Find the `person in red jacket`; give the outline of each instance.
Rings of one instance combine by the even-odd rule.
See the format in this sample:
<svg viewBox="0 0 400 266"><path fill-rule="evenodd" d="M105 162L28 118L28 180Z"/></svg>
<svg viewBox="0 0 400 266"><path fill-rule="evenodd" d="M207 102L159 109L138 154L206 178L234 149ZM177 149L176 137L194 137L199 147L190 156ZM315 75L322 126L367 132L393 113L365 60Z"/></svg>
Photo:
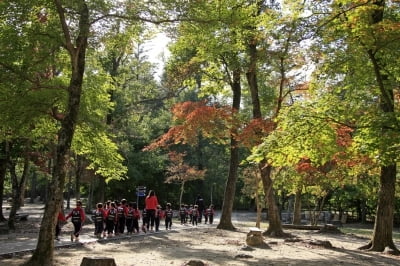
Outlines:
<svg viewBox="0 0 400 266"><path fill-rule="evenodd" d="M155 215L157 207L157 205L159 205L157 197L155 194L156 193L152 190L150 190L148 195L145 200L145 208L147 213L148 219L149 217L150 227L151 227L150 231L153 232L154 230L153 231L155 220Z"/></svg>
<svg viewBox="0 0 400 266"><path fill-rule="evenodd" d="M71 241L75 241L78 242L80 233L85 220L85 213L82 207L82 202L78 200L76 203L76 208L73 209L65 218L67 221L71 216L71 220L72 222L74 227L74 231L72 235L71 233Z"/></svg>
<svg viewBox="0 0 400 266"><path fill-rule="evenodd" d="M139 223L140 217L141 215L136 202L133 202L133 206L132 204L133 210L133 232L137 233L138 235L139 231Z"/></svg>
<svg viewBox="0 0 400 266"><path fill-rule="evenodd" d="M55 238L58 242L60 240L59 235L60 237L61 231L62 223L66 221L63 210L63 206L61 206L58 216L56 226Z"/></svg>
<svg viewBox="0 0 400 266"><path fill-rule="evenodd" d="M137 206L135 202L129 202L126 217L126 222L127 232L128 234L132 234L135 230L135 234L139 232L138 219L140 216L140 212L138 211Z"/></svg>
<svg viewBox="0 0 400 266"><path fill-rule="evenodd" d="M123 234L125 229L126 223L126 218L128 209L127 205L127 201L126 199L122 199L120 203L118 203L117 210L117 223L115 231L115 234Z"/></svg>
<svg viewBox="0 0 400 266"><path fill-rule="evenodd" d="M107 236L110 237L113 235L116 223L117 223L117 211L115 207L115 203L113 202L110 203L110 208L107 210L106 215L106 226Z"/></svg>
<svg viewBox="0 0 400 266"><path fill-rule="evenodd" d="M209 206L210 207L206 209L206 214L208 218L209 223L212 224L213 222L213 218L215 213L214 209L214 205L212 204ZM207 224L207 219L206 222Z"/></svg>
<svg viewBox="0 0 400 266"><path fill-rule="evenodd" d="M101 203L97 203L97 208L94 212L93 215L95 226L95 233L96 237L101 238L104 231L104 223L106 216L106 212L103 208L103 204Z"/></svg>
<svg viewBox="0 0 400 266"><path fill-rule="evenodd" d="M158 232L159 230L160 223L161 219L165 218L164 217L164 213L160 205L157 205L157 208L155 214L155 231Z"/></svg>
<svg viewBox="0 0 400 266"><path fill-rule="evenodd" d="M200 211L198 210L198 206L196 205L194 205L194 207L192 211L192 224L193 226L197 226L198 224L199 215L201 215Z"/></svg>

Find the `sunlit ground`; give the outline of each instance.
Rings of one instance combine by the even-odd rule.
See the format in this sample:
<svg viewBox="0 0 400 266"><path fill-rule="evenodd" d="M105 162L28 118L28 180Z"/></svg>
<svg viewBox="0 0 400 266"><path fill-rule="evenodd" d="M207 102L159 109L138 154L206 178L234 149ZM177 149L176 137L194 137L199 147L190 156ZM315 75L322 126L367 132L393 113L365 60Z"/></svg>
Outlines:
<svg viewBox="0 0 400 266"><path fill-rule="evenodd" d="M370 228L360 228L356 226L354 227L350 224L349 224L339 229L344 233L349 234L353 234L358 236L367 237L372 237L373 231L373 227L371 224ZM394 228L392 235L394 240L400 241L400 235L399 228Z"/></svg>
<svg viewBox="0 0 400 266"><path fill-rule="evenodd" d="M364 237L368 238L372 237L373 231L373 224L372 224L347 223L349 224L344 224L343 227L339 227L340 231L346 234L352 234L360 237ZM253 221L246 221L234 220L233 223L235 227L255 227L256 225L257 224ZM392 235L393 236L393 240L398 241L400 241L400 228L398 227L394 227ZM260 229L266 230L268 227L268 222L262 221L260 225Z"/></svg>

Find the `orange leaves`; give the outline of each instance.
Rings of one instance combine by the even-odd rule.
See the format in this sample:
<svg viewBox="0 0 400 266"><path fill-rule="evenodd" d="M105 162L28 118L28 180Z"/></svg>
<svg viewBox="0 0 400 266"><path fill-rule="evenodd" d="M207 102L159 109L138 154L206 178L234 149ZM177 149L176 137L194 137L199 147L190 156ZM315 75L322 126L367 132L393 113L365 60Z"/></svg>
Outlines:
<svg viewBox="0 0 400 266"><path fill-rule="evenodd" d="M267 136L268 134L269 133L273 131L276 125L276 123L270 120L256 119L254 119L250 121L250 122L243 130L239 135L237 138L239 142L241 142L242 145L246 147L250 147L250 148L255 146L261 144L262 140L262 138Z"/></svg>
<svg viewBox="0 0 400 266"><path fill-rule="evenodd" d="M336 141L338 146L345 147L349 147L352 143L353 140L352 139L351 133L353 132L353 129L347 126L341 126L336 129L337 138Z"/></svg>
<svg viewBox="0 0 400 266"><path fill-rule="evenodd" d="M204 105L204 102L194 102L188 101L186 102L178 103L173 106L171 111L174 115L175 119L184 119L192 112L197 108L198 108Z"/></svg>
<svg viewBox="0 0 400 266"><path fill-rule="evenodd" d="M167 147L173 144L185 143L196 144L200 136L206 138L212 139L216 142L223 143L229 140L230 136L234 136L239 143L246 147L250 148L261 143L263 137L267 136L275 127L275 123L270 120L256 119L252 120L246 125L237 117L231 107L225 106L209 105L207 101L195 102L187 101L175 105L171 110L173 114L173 118L177 125L170 128L168 132L163 135L143 150L151 150L160 147Z"/></svg>
<svg viewBox="0 0 400 266"><path fill-rule="evenodd" d="M173 144L184 143L185 143L185 138L183 134L183 130L184 130L183 126L179 125L173 127L169 129L167 133L164 134L155 141L151 143L142 150L145 151L153 150L160 147L167 147Z"/></svg>
<svg viewBox="0 0 400 266"><path fill-rule="evenodd" d="M178 182L179 183L185 182L198 179L203 179L205 175L206 170L199 170L195 168L190 166L184 162L184 158L185 154L184 153L170 152L168 156L171 163L167 168L167 174L168 176L165 182L168 183Z"/></svg>
<svg viewBox="0 0 400 266"><path fill-rule="evenodd" d="M306 158L304 158L300 160L300 161L296 166L296 171L300 173L306 173L313 172L317 171L317 168L313 167L310 159Z"/></svg>
<svg viewBox="0 0 400 266"><path fill-rule="evenodd" d="M219 121L222 122L226 121L227 122L231 119L232 113L231 108L223 106L218 107L214 105L207 105L207 101L195 102L187 101L189 102L178 103L172 108L172 112L176 120L184 120L186 124L194 126L202 127L206 128L215 126L215 123Z"/></svg>
<svg viewBox="0 0 400 266"><path fill-rule="evenodd" d="M154 142L144 149L149 150L159 147L166 147L172 144L182 143L183 144L188 143L193 144L197 143L199 136L216 139L218 141L222 141L228 137L229 131L232 124L232 113L231 108L222 106L222 107L207 105L207 101L197 102L189 102L177 103L172 109L173 116L175 121L178 125L171 127L168 132L163 135L155 142Z"/></svg>

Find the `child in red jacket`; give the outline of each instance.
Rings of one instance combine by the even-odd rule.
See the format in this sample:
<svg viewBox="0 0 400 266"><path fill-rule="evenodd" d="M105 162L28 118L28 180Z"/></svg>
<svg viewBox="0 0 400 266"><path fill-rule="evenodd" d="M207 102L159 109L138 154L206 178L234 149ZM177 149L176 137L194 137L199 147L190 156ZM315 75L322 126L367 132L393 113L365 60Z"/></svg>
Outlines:
<svg viewBox="0 0 400 266"><path fill-rule="evenodd" d="M158 232L159 230L160 223L161 219L165 218L164 217L164 213L163 210L162 210L160 205L157 205L157 208L155 214L155 231Z"/></svg>
<svg viewBox="0 0 400 266"><path fill-rule="evenodd" d="M165 213L165 224L166 230L171 230L173 214L173 210L171 208L171 203L167 203Z"/></svg>
<svg viewBox="0 0 400 266"><path fill-rule="evenodd" d="M214 208L215 207L211 204L205 211L208 218L209 223L212 224L213 222L213 218L215 213ZM207 220L206 221L207 223Z"/></svg>
<svg viewBox="0 0 400 266"><path fill-rule="evenodd" d="M70 218L70 216L74 227L74 231L72 235L71 233L71 241L75 241L78 242L80 233L85 220L85 213L82 207L82 202L78 200L76 204L76 208L73 209L65 218L66 220Z"/></svg>
<svg viewBox="0 0 400 266"><path fill-rule="evenodd" d="M115 203L113 202L110 203L110 207L107 211L106 216L106 226L107 236L110 237L113 235L116 223L117 223L117 210L115 207Z"/></svg>
<svg viewBox="0 0 400 266"><path fill-rule="evenodd" d="M97 208L94 212L93 218L94 216L95 229L95 233L96 237L101 238L104 231L104 222L106 218L106 212L103 208L103 204L101 203L97 203Z"/></svg>
<svg viewBox="0 0 400 266"><path fill-rule="evenodd" d="M61 229L62 225L66 220L63 210L63 206L61 206L58 216L56 226L55 238L58 242L60 239L59 237L61 233Z"/></svg>
<svg viewBox="0 0 400 266"><path fill-rule="evenodd" d="M140 213L138 209L137 210L137 206L136 202L130 202L128 205L128 207L126 219L126 225L128 234L132 234L133 232L138 233L139 233L139 225L138 221L140 218Z"/></svg>

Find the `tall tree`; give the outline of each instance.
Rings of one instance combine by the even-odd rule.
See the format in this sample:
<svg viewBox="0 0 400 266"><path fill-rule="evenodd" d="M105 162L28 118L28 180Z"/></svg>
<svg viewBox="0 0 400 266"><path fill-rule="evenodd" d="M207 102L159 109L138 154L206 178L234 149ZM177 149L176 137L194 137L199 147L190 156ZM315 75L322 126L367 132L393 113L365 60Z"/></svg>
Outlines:
<svg viewBox="0 0 400 266"><path fill-rule="evenodd" d="M288 1L281 3L274 1L256 1L251 12L251 19L245 27L247 31L245 36L246 50L248 60L246 72L246 77L251 97L252 117L255 121L260 120L275 121L284 106L293 103L293 95L300 86L304 83L302 71L305 61L299 44L303 41L305 29L302 17L303 5L297 1ZM273 168L272 162L268 157L258 162L268 207L269 228L263 234L278 236L284 235L281 224L280 213L276 202L272 176ZM277 127L276 123L270 130L259 130L253 133L259 138L254 145L260 144L263 138ZM269 94L274 96L263 100L262 95ZM257 27L252 25L263 25L263 27ZM267 82L260 81L268 78Z"/></svg>
<svg viewBox="0 0 400 266"><path fill-rule="evenodd" d="M399 253L393 242L392 234L396 175L397 171L396 162L398 158L395 152L399 137L397 133L399 128L398 109L395 99L395 94L397 94L396 81L400 75L395 62L399 56L398 42L399 30L397 26L399 22L399 15L398 2L378 0L380 1L345 1L331 4L332 15L322 20L323 31L327 45L325 50L330 52L329 47L337 48L333 58L327 60L331 66L335 63L336 71L331 71L329 76L338 78L336 83L342 91L340 95L344 98L353 98L352 110L361 115L359 120L353 120L358 130L356 139L357 147L363 152L370 154L380 166L380 188L373 236L369 244L363 247L374 251L382 251L388 248L394 253Z"/></svg>
<svg viewBox="0 0 400 266"><path fill-rule="evenodd" d="M43 219L41 225L37 246L32 256L26 265L53 265L54 237L55 223L63 198L62 198L66 174L66 166L68 161L68 157L77 122L82 92L83 77L85 69L85 58L87 47L90 28L89 9L85 1L78 1L75 6L64 6L60 0L54 0L55 12L58 16L62 31L64 46L69 57L71 70L69 84L67 89L68 99L63 119L60 121L61 125L58 134L58 141L57 145L50 189L50 197L46 204ZM76 7L78 28L74 32L70 27L66 17L68 8Z"/></svg>
<svg viewBox="0 0 400 266"><path fill-rule="evenodd" d="M219 94L225 94L231 97L230 101L233 112L233 120L238 114L241 106L242 90L241 78L242 74L240 52L240 33L235 29L234 24L243 18L241 13L237 10L240 6L234 6L231 1L222 1L218 2L192 2L186 6L188 20L181 23L176 32L176 42L172 49L171 65L167 68L178 70L171 74L170 84L186 85L183 88L191 88L202 97L212 98ZM234 229L231 218L236 188L240 155L236 129L232 129L229 146L230 154L230 160L220 222L217 228L226 229ZM197 44L194 50L193 43ZM180 79L175 78L177 75Z"/></svg>
<svg viewBox="0 0 400 266"><path fill-rule="evenodd" d="M248 67L246 74L247 81L251 96L253 115L253 119L258 120L263 119L260 103L259 94L259 89L257 77L258 67L257 65L258 61L258 53L257 49L259 36L257 36L257 31L255 27L250 27L253 34L249 34L247 45L247 51L249 60ZM274 190L273 186L273 182L271 177L272 167L266 160L262 160L259 164L259 168L261 175L261 179L263 184L266 201L268 204L268 213L269 227L265 234L270 235L279 236L283 235L279 210L276 203ZM256 1L256 7L252 16L256 19L267 8L264 4L264 1ZM262 132L258 132L260 140L263 137ZM282 86L280 89L282 95ZM279 112L279 108L277 108L277 112Z"/></svg>
<svg viewBox="0 0 400 266"><path fill-rule="evenodd" d="M235 228L232 223L231 219L235 194L236 190L236 184L238 177L239 155L239 147L237 139L236 140L237 129L231 132L229 150L230 148L230 159L228 176L226 181L224 197L220 220L217 228L221 229L225 229L232 230ZM232 109L234 113L239 112L240 108L241 100L241 73L240 69L236 68L232 69L232 77L230 80L230 86L233 94Z"/></svg>

